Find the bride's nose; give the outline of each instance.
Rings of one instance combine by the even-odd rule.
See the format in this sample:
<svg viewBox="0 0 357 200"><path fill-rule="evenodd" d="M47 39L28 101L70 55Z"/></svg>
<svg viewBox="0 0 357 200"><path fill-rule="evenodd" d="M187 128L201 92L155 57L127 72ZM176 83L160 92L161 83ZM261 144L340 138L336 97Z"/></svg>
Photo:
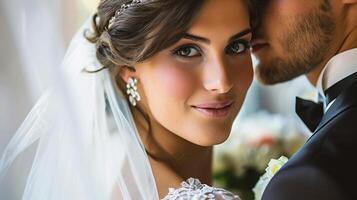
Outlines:
<svg viewBox="0 0 357 200"><path fill-rule="evenodd" d="M211 59L207 62L205 64L204 68L203 83L205 88L210 91L218 93L225 93L229 92L232 88L234 84L231 78L232 76L233 75L229 73L229 66L227 62L223 57L218 56Z"/></svg>

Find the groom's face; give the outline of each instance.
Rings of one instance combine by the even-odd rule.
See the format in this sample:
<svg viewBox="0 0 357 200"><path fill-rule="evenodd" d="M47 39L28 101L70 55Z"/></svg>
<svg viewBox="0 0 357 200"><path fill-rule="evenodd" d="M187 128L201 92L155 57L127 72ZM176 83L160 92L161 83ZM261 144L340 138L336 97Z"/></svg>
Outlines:
<svg viewBox="0 0 357 200"><path fill-rule="evenodd" d="M331 5L331 0L251 0L253 4L253 9L257 9L257 18L252 20L257 20L257 28L253 36L254 40L252 42L253 52L259 61L259 63L256 69L256 73L261 82L268 84L273 84L285 81L290 80L300 75L308 73L323 62L331 44L335 30L335 24L332 13L333 11L333 5Z"/></svg>

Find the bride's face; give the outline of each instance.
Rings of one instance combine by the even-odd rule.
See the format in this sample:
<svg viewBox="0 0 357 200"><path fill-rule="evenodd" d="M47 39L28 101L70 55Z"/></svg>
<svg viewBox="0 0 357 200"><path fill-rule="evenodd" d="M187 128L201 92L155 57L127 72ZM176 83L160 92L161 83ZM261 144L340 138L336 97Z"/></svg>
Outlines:
<svg viewBox="0 0 357 200"><path fill-rule="evenodd" d="M253 72L249 44L251 38L248 12L243 0L207 0L196 17L193 24L182 39L171 47L160 52L143 62L135 66L137 71L132 75L138 79L139 92L143 98L139 105L146 109L153 121L174 134L190 142L203 146L209 146L221 143L226 140L229 135L233 122L240 109L253 78Z"/></svg>

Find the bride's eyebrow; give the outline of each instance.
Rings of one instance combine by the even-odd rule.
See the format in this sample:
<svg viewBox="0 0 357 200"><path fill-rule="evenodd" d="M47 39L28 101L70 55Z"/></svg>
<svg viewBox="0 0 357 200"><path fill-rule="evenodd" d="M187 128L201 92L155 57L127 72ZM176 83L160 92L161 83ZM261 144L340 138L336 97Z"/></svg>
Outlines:
<svg viewBox="0 0 357 200"><path fill-rule="evenodd" d="M206 38L192 34L188 33L186 33L183 37L183 38L195 41L202 42L208 44L210 44L210 40Z"/></svg>
<svg viewBox="0 0 357 200"><path fill-rule="evenodd" d="M249 28L246 29L236 34L229 38L231 39L227 40L229 41L229 43L242 37L251 33L252 33L252 30Z"/></svg>
<svg viewBox="0 0 357 200"><path fill-rule="evenodd" d="M208 44L210 44L210 40L206 38L189 33L186 33L182 38L191 40L201 42ZM236 34L231 37L230 36L229 42L233 41L246 35L251 33L253 31L249 28L246 29Z"/></svg>

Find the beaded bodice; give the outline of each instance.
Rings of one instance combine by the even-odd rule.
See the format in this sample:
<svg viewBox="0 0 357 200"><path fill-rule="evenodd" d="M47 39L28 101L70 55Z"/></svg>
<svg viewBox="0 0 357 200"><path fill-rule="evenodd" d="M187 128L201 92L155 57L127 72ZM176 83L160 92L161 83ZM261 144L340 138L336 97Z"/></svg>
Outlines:
<svg viewBox="0 0 357 200"><path fill-rule="evenodd" d="M197 179L196 179L191 178L186 181L182 183L180 188L176 189L170 188L169 190L169 194L162 200L240 200L240 198L232 193L223 189L219 188L212 187L205 184L203 184Z"/></svg>

